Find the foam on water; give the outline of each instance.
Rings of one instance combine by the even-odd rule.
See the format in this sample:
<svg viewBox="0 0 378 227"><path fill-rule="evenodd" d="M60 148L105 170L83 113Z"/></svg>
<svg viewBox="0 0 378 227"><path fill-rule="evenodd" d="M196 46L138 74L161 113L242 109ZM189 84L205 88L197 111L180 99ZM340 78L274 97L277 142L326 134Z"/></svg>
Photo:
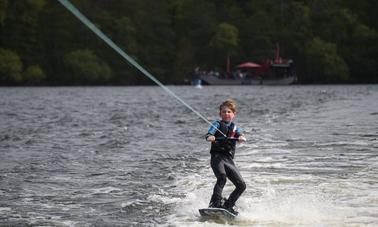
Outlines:
<svg viewBox="0 0 378 227"><path fill-rule="evenodd" d="M303 188L286 191L276 190L272 187L268 186L265 192L263 192L262 196L255 198L246 198L240 201L240 209L241 213L240 218L241 222L246 223L263 223L271 225L275 225L278 224L282 226L304 225L331 224L336 224L343 220L344 214L338 212L338 208L333 204L331 198L318 191L314 192L313 189L305 189Z"/></svg>
<svg viewBox="0 0 378 227"><path fill-rule="evenodd" d="M101 187L103 188L98 188L90 189L90 192L91 190L93 194L105 194L110 193L123 191L119 188L113 187Z"/></svg>
<svg viewBox="0 0 378 227"><path fill-rule="evenodd" d="M330 194L323 192L321 188L309 188L301 187L295 188L281 187L281 184L274 186L265 182L265 184L260 184L258 189L252 189L243 194L237 205L240 214L236 220L232 221L231 225L244 226L315 226L322 225L331 226L340 225L349 213L335 204L335 198ZM191 190L180 200L176 206L176 213L170 216L171 222L179 226L197 226L204 223L197 210L208 206L208 202L212 191L212 187L193 187L192 184ZM218 226L219 223L206 220L206 226ZM225 188L225 194L229 194L233 187L229 185ZM196 182L201 185L200 181L207 181L203 178Z"/></svg>

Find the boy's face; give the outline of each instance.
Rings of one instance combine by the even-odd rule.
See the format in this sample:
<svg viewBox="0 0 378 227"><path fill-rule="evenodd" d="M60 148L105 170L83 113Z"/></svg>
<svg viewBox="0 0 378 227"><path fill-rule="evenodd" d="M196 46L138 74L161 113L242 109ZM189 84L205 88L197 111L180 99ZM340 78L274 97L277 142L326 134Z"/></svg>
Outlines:
<svg viewBox="0 0 378 227"><path fill-rule="evenodd" d="M224 106L224 108L223 106L220 112L220 116L223 121L229 122L233 120L236 114L237 113L233 112L230 108Z"/></svg>

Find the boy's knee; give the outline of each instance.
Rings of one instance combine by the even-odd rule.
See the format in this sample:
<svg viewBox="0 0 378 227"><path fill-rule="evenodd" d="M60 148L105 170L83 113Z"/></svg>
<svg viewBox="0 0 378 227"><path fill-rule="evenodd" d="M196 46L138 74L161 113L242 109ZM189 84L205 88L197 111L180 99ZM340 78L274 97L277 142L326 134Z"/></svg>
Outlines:
<svg viewBox="0 0 378 227"><path fill-rule="evenodd" d="M240 182L238 185L238 187L239 191L244 192L246 189L246 183L243 181L244 182Z"/></svg>
<svg viewBox="0 0 378 227"><path fill-rule="evenodd" d="M224 186L226 184L227 178L225 174L220 174L217 178L217 183L220 185Z"/></svg>

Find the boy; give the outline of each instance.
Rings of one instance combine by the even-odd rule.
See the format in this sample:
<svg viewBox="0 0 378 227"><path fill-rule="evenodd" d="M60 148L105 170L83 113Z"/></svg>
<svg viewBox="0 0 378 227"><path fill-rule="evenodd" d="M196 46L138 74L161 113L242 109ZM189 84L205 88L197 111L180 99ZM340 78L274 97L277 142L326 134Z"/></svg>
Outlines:
<svg viewBox="0 0 378 227"><path fill-rule="evenodd" d="M240 129L236 127L232 121L236 115L236 102L232 100L225 100L220 106L220 116L221 120L215 121L208 131L206 136L206 140L211 142L211 167L217 179L210 202L209 207L220 208L224 208L237 215L238 213L233 208L237 200L246 189L246 185L234 163L233 160L235 152L236 140L239 142L245 142L246 140ZM228 199L222 205L222 191L225 185L227 178L236 186L235 190L230 195ZM235 138L233 139L226 139L228 138Z"/></svg>

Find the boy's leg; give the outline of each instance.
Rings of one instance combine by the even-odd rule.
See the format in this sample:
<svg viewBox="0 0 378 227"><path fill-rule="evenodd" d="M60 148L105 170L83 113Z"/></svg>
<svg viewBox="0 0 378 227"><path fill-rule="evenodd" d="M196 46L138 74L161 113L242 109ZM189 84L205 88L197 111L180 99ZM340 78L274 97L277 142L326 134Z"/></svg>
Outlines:
<svg viewBox="0 0 378 227"><path fill-rule="evenodd" d="M224 204L225 208L232 208L235 204L238 199L245 190L246 189L246 185L240 173L231 159L230 161L229 161L225 164L225 168L227 175L227 176L235 186L236 187L234 191L232 192L227 200Z"/></svg>
<svg viewBox="0 0 378 227"><path fill-rule="evenodd" d="M211 159L211 166L213 170L215 177L216 175L217 180L213 190L213 194L210 201L210 207L221 207L222 192L227 180L226 173L224 165L224 161L221 155L217 154L212 154Z"/></svg>

